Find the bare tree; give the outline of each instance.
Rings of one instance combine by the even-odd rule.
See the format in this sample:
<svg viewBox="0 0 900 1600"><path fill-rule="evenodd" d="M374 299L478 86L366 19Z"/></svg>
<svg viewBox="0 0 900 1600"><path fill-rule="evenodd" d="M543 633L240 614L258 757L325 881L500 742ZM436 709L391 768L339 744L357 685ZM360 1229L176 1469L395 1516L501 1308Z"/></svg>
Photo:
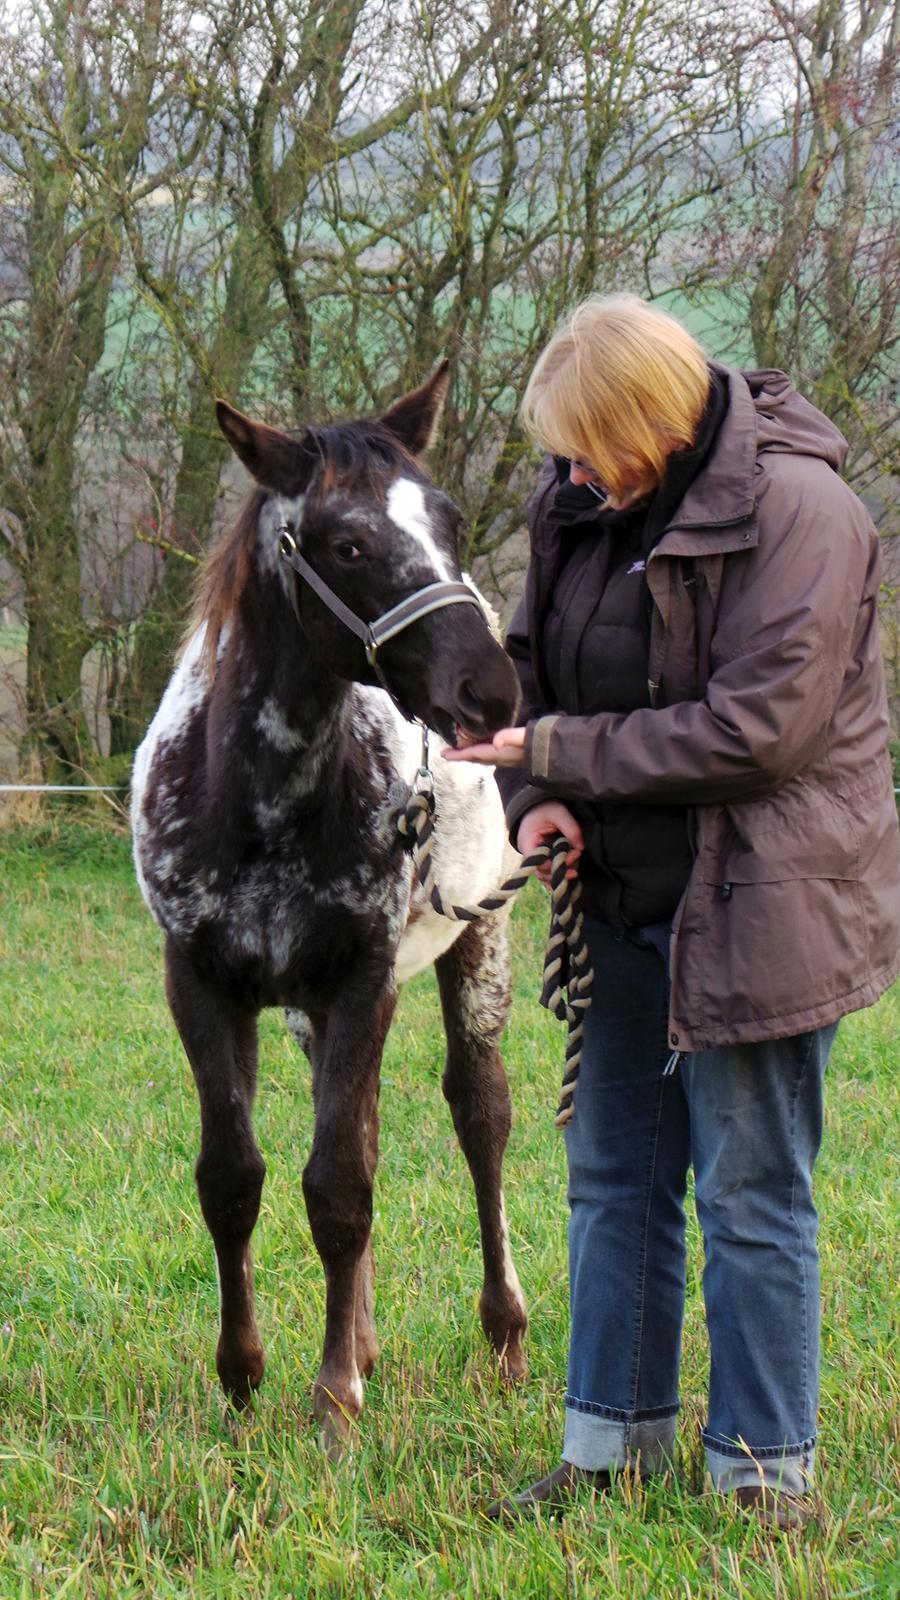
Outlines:
<svg viewBox="0 0 900 1600"><path fill-rule="evenodd" d="M846 433L851 447L847 471L855 487L866 496L885 533L897 531L900 422L896 376L900 341L900 190L897 183L897 117L900 82L900 5L897 0L817 0L811 5L761 0L748 12L733 71L735 135L721 161L721 188L703 217L707 243L695 266L700 298L712 287L726 298L721 324L746 331L747 354L761 366L782 366Z"/></svg>
<svg viewBox="0 0 900 1600"><path fill-rule="evenodd" d="M0 302L0 539L28 616L27 720L44 755L72 770L92 744L81 703L82 661L93 643L103 656L93 720L114 751L132 748L157 700L181 629L195 566L232 490L211 403L217 393L288 424L377 407L448 354L453 382L433 469L464 509L464 555L501 598L523 553L518 535L533 455L517 429L516 406L534 357L563 311L589 291L631 287L652 295L706 296L722 333L742 322L749 355L786 364L852 435L856 482L882 497L896 465L896 405L886 377L896 339L897 247L884 224L895 201L886 164L896 80L896 0L820 0L802 15L759 0L736 16L725 0L567 0L298 0L223 0L215 6L30 0L24 15L0 0L0 204L4 209Z"/></svg>
<svg viewBox="0 0 900 1600"><path fill-rule="evenodd" d="M169 559L159 564L158 581L136 627L124 690L133 741L158 698L183 621L191 583L190 564L171 557L206 544L215 514L226 451L214 421L214 396L252 397L256 365L267 372L267 405L288 403L295 420L302 420L332 387L316 374L322 361L315 349L315 305L338 290L337 259L364 252L366 240L340 246L324 229L323 195L342 194L340 174L350 162L405 126L423 102L422 90L406 69L398 73L395 10L386 0L308 0L300 7L269 0L258 4L210 9L204 24L221 48L223 63L204 87L204 102L216 106L217 136L183 205L194 209L200 184L216 250L200 285L183 271L184 232L176 202L167 219L170 242L161 271L146 212L128 203L125 212L137 276L192 365L173 503L165 535ZM463 38L450 66L448 82L458 84L469 62L485 49L490 37L483 17ZM387 218L367 218L367 231L378 235Z"/></svg>
<svg viewBox="0 0 900 1600"><path fill-rule="evenodd" d="M0 174L3 180L6 298L0 312L3 328L3 381L0 387L0 502L7 516L0 526L0 544L21 585L28 634L26 699L29 735L44 763L64 773L80 769L91 751L81 700L81 666L94 634L82 601L78 439L90 382L103 357L124 236L115 197L127 188L136 196L149 194L161 180L147 162L164 53L185 20L177 7L160 0L140 5L32 0L26 9L4 5L0 66Z"/></svg>
<svg viewBox="0 0 900 1600"><path fill-rule="evenodd" d="M517 428L516 406L535 356L564 310L592 290L643 286L648 268L691 203L717 180L716 166L705 157L703 139L728 123L720 6L670 6L665 13L641 0L576 0L564 7L539 2L493 5L493 43L462 76L451 78L446 66L466 14L429 0L405 52L429 97L417 117L351 167L335 200L331 228L343 245L360 219L385 219L365 255L341 250L343 301L354 309L333 336L345 370L354 371L379 399L381 383L411 381L444 352L450 355L452 383L442 434L433 455L437 474L460 501L465 513L465 553L501 596L522 560L521 542L510 538L520 528L533 454ZM719 55L698 63L697 40L706 29L719 42ZM345 199L351 191L359 198L349 211Z"/></svg>

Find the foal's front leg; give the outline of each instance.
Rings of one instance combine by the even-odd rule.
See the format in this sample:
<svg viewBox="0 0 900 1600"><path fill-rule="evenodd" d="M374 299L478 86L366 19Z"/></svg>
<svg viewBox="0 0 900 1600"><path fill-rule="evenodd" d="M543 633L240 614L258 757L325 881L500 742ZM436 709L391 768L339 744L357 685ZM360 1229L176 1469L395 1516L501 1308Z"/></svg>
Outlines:
<svg viewBox="0 0 900 1600"><path fill-rule="evenodd" d="M224 1390L232 1401L243 1407L261 1381L265 1362L255 1316L250 1238L258 1213L266 1166L254 1138L251 1117L257 1070L257 1016L235 1008L227 993L203 979L170 939L166 951L166 989L169 1002L195 1077L201 1111L201 1148L195 1171L201 1208L215 1246L219 1279L221 1319L216 1366Z"/></svg>
<svg viewBox="0 0 900 1600"><path fill-rule="evenodd" d="M503 1375L515 1381L528 1371L522 1344L527 1325L527 1308L511 1256L501 1182L502 1163L511 1123L510 1094L498 1047L510 1005L510 975L505 912L469 923L450 949L435 962L447 1038L447 1056L442 1088L450 1106L457 1135L470 1169L476 1194L484 1264L484 1283L479 1305L483 1328L498 1356Z"/></svg>
<svg viewBox="0 0 900 1600"><path fill-rule="evenodd" d="M374 1268L371 1243L369 1238L360 1265L356 1301L356 1363L360 1378L371 1376L379 1352L374 1320ZM286 1008L285 1016L288 1027L314 1069L314 1091L318 1080L316 1064L321 1055L321 1042L317 1045L316 1029L310 1017L297 1007ZM375 1115L367 1118L367 1139L370 1165L373 1174L377 1165L378 1145L377 1103Z"/></svg>
<svg viewBox="0 0 900 1600"><path fill-rule="evenodd" d="M371 1373L377 1352L372 1315L372 1262L370 1241L374 1176L377 1162L379 1073L383 1047L397 998L392 984L379 983L376 987L356 985L333 1005L313 1049L315 1128L312 1150L303 1177L303 1189L314 1241L322 1260L326 1279L326 1324L322 1363L314 1385L314 1410L320 1421L324 1446L331 1455L339 1453L364 1404L362 1377Z"/></svg>

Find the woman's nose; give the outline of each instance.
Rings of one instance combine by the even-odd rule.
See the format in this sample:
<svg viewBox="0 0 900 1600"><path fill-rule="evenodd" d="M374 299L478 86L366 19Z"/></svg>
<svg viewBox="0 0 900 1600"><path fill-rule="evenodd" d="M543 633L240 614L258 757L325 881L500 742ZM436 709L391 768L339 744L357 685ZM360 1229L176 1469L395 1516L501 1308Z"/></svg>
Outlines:
<svg viewBox="0 0 900 1600"><path fill-rule="evenodd" d="M570 482L575 486L582 486L592 481L592 473L579 466L574 463L570 463L570 473L569 471Z"/></svg>

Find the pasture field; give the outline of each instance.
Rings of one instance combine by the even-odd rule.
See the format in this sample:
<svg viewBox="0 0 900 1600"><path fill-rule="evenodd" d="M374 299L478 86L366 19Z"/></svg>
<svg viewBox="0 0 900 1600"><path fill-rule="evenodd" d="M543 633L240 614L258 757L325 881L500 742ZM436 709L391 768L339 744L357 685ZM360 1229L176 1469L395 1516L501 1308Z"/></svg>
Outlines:
<svg viewBox="0 0 900 1600"><path fill-rule="evenodd" d="M442 1054L435 987L421 978L404 994L385 1057L375 1231L381 1356L351 1457L335 1467L321 1459L309 1420L309 1386L317 1365L323 1321L323 1279L306 1224L300 1181L312 1124L307 1070L276 1013L264 1017L257 1127L269 1172L255 1243L260 1323L270 1362L255 1414L235 1430L226 1425L214 1370L217 1299L212 1252L192 1187L198 1124L190 1076L163 999L158 936L132 882L128 839L83 811L0 832L0 1600L197 1597L201 1600L404 1600L427 1595L472 1600L626 1596L630 1600L850 1600L900 1594L898 1447L896 1173L900 992L843 1025L832 1063L829 1125L818 1178L825 1288L820 1530L798 1535L764 1535L705 1491L696 1435L706 1380L697 1227L692 1227L679 1466L673 1478L583 1503L565 1522L496 1531L478 1509L506 1486L519 1486L557 1462L566 1334L564 1154L552 1122L562 1054L561 1030L535 1003L547 905L535 887L521 901L514 920L516 1003L505 1046L516 1108L505 1182L516 1261L531 1306L530 1380L513 1393L498 1384L475 1314L479 1270L473 1198L439 1088Z"/></svg>

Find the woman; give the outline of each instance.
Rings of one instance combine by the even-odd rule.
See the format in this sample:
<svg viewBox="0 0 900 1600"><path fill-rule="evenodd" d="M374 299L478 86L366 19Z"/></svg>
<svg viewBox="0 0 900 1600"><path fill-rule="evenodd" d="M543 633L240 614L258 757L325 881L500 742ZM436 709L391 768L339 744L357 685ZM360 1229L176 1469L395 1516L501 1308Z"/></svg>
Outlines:
<svg viewBox="0 0 900 1600"><path fill-rule="evenodd" d="M865 508L837 476L846 448L837 430L775 371L743 373L711 361L676 320L630 296L582 304L543 351L521 409L526 428L549 452L530 509L531 559L525 594L507 640L523 685L523 725L446 757L496 764L513 840L524 854L559 829L581 873L595 980L568 1143L571 1330L562 1465L489 1512L505 1520L564 1505L580 1483L602 1491L616 1470L661 1470L673 1459L685 1270L684 1195L691 1165L705 1248L704 1293L711 1358L705 1454L714 1486L773 1524L801 1523L814 1468L819 1350L817 1223L810 1180L821 1136L823 1075L839 1017L876 1000L900 970L900 845L887 753L888 721L877 624L879 543Z"/></svg>

